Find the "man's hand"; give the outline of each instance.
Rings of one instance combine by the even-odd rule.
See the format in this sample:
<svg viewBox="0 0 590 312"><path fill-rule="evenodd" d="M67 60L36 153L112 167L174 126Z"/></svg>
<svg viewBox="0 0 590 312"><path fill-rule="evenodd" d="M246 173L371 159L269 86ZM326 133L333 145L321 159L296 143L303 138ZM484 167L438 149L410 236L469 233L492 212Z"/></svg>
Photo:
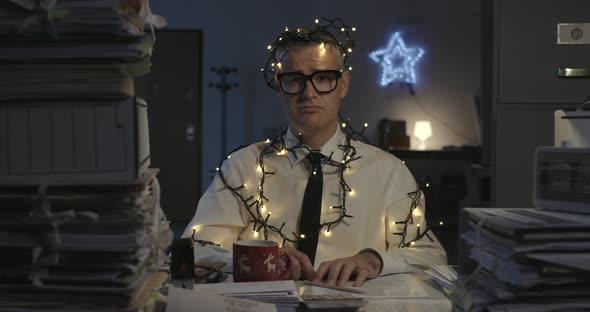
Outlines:
<svg viewBox="0 0 590 312"><path fill-rule="evenodd" d="M320 282L325 278L327 284L341 286L345 286L352 276L356 276L353 283L353 286L360 286L364 283L366 279L372 279L377 277L381 270L382 263L378 256L370 252L366 252L345 258L337 259L330 261L322 262L315 273L314 282Z"/></svg>
<svg viewBox="0 0 590 312"><path fill-rule="evenodd" d="M304 279L310 280L314 278L314 268L310 260L307 255L290 246L283 246L280 250L286 253L289 258L289 268L285 268L285 262L281 258L279 261L279 266L291 272L287 275L286 279L291 279L295 280Z"/></svg>

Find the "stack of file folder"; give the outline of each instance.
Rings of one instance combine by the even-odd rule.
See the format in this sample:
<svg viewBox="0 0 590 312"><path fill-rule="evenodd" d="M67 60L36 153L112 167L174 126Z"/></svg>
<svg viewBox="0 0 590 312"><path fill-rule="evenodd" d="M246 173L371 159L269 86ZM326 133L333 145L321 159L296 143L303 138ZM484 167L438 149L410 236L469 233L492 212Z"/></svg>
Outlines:
<svg viewBox="0 0 590 312"><path fill-rule="evenodd" d="M75 96L97 98L133 96L133 76L148 73L150 68L149 57L153 47L154 35L144 32L146 17L140 14L148 8L146 0L6 0L0 2L0 79L0 100L25 100L33 98L67 98Z"/></svg>
<svg viewBox="0 0 590 312"><path fill-rule="evenodd" d="M464 208L461 217L461 243L460 274L455 284L453 299L455 311L537 311L586 310L590 309L590 222L590 214L583 214L539 209L479 208Z"/></svg>
<svg viewBox="0 0 590 312"><path fill-rule="evenodd" d="M0 260L0 312L14 307L29 310L50 311L58 307L63 310L132 311L145 307L166 276L156 273L165 260L164 250L170 243L168 224L158 202L155 181L157 170L150 170L148 174L129 184L61 186L48 186L44 189L30 186L5 186L0 189L0 247L4 256Z"/></svg>
<svg viewBox="0 0 590 312"><path fill-rule="evenodd" d="M148 149L146 103L135 97L133 78L150 72L150 58L155 40L153 28L165 24L162 19L151 14L147 0L0 0L0 125L0 183L36 184L41 180L48 183L93 182L107 182L119 180L133 180L142 175L149 165L149 156L142 152Z"/></svg>
<svg viewBox="0 0 590 312"><path fill-rule="evenodd" d="M149 139L147 129L147 103L135 96L132 78L149 72L154 39L153 32L143 31L159 24L162 20L150 14L148 0L0 0L0 129L0 279L0 311L148 311L153 308L158 291L168 276L159 270L167 259L164 252L170 244L172 235L159 202L158 170L149 168Z"/></svg>

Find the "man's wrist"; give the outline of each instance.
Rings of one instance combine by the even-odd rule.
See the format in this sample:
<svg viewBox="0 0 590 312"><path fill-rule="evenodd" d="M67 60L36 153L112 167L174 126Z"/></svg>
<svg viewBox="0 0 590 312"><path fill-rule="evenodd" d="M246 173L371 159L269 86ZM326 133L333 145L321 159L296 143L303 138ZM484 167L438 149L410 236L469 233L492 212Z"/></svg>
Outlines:
<svg viewBox="0 0 590 312"><path fill-rule="evenodd" d="M373 255L374 257L378 262L376 263L378 266L378 274L376 275L379 275L383 269L384 264L383 260L381 256L378 252L373 249L369 248L367 248L358 252L357 255Z"/></svg>

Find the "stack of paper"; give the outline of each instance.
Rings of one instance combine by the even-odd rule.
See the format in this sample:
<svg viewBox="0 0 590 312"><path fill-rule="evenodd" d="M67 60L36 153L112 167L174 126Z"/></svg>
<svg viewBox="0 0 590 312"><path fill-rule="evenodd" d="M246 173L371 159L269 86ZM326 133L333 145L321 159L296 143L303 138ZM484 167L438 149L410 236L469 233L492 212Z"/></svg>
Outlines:
<svg viewBox="0 0 590 312"><path fill-rule="evenodd" d="M212 291L202 289L197 292L181 288L171 287L168 293L166 312L206 311L209 312L225 312L229 311L234 312L277 312L275 305L224 296Z"/></svg>
<svg viewBox="0 0 590 312"><path fill-rule="evenodd" d="M127 97L134 95L132 77L148 73L150 69L149 58L153 47L154 37L153 33L144 33L144 27L148 21L158 21L149 11L147 0L6 0L0 2L0 36L1 40L0 63L0 100L26 100L43 98L48 99Z"/></svg>
<svg viewBox="0 0 590 312"><path fill-rule="evenodd" d="M58 100L66 98L86 98L90 97L107 99L111 98L130 97L134 95L134 84L126 64L122 64L21 64L0 65L0 96L4 101L29 99L34 100L42 99L49 100Z"/></svg>
<svg viewBox="0 0 590 312"><path fill-rule="evenodd" d="M81 181L85 175L109 176L137 169L129 180L137 178L147 166L142 163L130 164L129 159L143 151L142 141L146 130L141 124L146 123L144 101L135 98L133 78L150 72L150 58L155 40L153 26L163 25L162 19L151 14L147 0L5 0L0 3L0 124L7 126L0 130L0 184L5 174L7 180L33 184L43 180L42 174L60 174L70 176L80 170ZM115 148L113 155L106 157L100 155L103 141L114 142ZM34 159L27 164L10 161L16 152L23 154L22 159ZM25 128L20 134L11 132ZM129 124L129 109L133 125ZM149 162L149 158L136 160ZM140 146L135 151L131 150L136 145ZM23 140L22 135L26 135L29 139Z"/></svg>
<svg viewBox="0 0 590 312"><path fill-rule="evenodd" d="M80 306L96 309L111 310L120 310L140 308L146 305L160 284L149 282L162 278L154 274L165 260L164 250L169 244L171 239L168 224L155 196L153 188L156 171L152 170L133 184L120 185L49 186L45 189L2 187L0 193L0 247L4 256L0 261L0 310L11 307L38 309L48 309L59 306L65 309L75 309ZM26 300L32 296L40 300Z"/></svg>
<svg viewBox="0 0 590 312"><path fill-rule="evenodd" d="M140 14L147 9L147 0L112 0L108 1L100 0L5 0L0 3L0 35L22 35L33 36L49 34L69 35L74 34L128 35L143 34L146 14Z"/></svg>
<svg viewBox="0 0 590 312"><path fill-rule="evenodd" d="M586 215L537 209L467 208L463 210L461 241L465 255L461 262L461 274L455 285L454 299L456 311L481 311L485 309L489 311L519 309L523 311L551 311L563 309L590 309L590 267L588 263L590 256L590 215Z"/></svg>
<svg viewBox="0 0 590 312"><path fill-rule="evenodd" d="M438 265L430 269L423 271L427 274L432 277L435 282L441 287L448 290L452 290L454 281L457 279L457 273L453 267L448 265Z"/></svg>
<svg viewBox="0 0 590 312"><path fill-rule="evenodd" d="M158 170L146 168L149 157L139 159L138 155L149 155L149 141L144 110L137 109L148 105L134 97L132 77L149 72L149 57L155 40L152 33L144 33L144 26L153 25L156 20L149 12L148 0L1 0L0 6L0 162L0 237L0 311L144 311L153 307L155 293L168 276L157 271L166 259L164 252L171 242L171 233L159 203ZM108 153L103 153L103 145L109 145ZM122 178L117 172L130 173Z"/></svg>
<svg viewBox="0 0 590 312"><path fill-rule="evenodd" d="M195 285L193 290L197 293L201 291L214 291L215 293L230 297L250 300L259 302L275 304L277 311L291 312L295 311L299 306L300 298L294 281L289 280L287 281L257 282L231 283L207 284Z"/></svg>

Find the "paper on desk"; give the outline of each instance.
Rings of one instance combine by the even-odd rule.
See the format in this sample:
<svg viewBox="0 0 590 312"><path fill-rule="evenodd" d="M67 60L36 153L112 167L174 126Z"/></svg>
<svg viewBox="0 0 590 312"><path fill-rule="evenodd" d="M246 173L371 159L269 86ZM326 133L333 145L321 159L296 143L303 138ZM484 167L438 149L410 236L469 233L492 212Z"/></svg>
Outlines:
<svg viewBox="0 0 590 312"><path fill-rule="evenodd" d="M166 312L175 312L196 311L196 310L212 312L218 311L223 312L276 312L276 306L264 303L241 299L226 297L205 289L200 289L196 291L174 287L170 287L167 302Z"/></svg>
<svg viewBox="0 0 590 312"><path fill-rule="evenodd" d="M413 300L409 301L389 300L382 300L378 301L372 301L366 306L365 306L363 311L368 312L406 312L417 311L440 312L446 312L451 311L452 306L450 300Z"/></svg>
<svg viewBox="0 0 590 312"><path fill-rule="evenodd" d="M395 274L397 275L383 276L373 280L368 280L360 287L358 289L366 292L362 294L350 294L358 298L373 299L404 298L413 298L428 297L427 293L420 285L414 276L410 274ZM335 290L313 286L309 286L311 289L310 294L318 295L329 294L342 294L342 291ZM308 294L306 290L305 294Z"/></svg>
<svg viewBox="0 0 590 312"><path fill-rule="evenodd" d="M557 253L546 252L530 253L526 255L527 258L537 260L544 263L548 263L584 271L590 271L590 269L588 266L588 262L590 262L590 254L585 251L581 252Z"/></svg>
<svg viewBox="0 0 590 312"><path fill-rule="evenodd" d="M428 295L424 289L420 285L414 276L409 274L397 274L395 275L386 276L376 279L367 281L360 288L366 293L355 295L356 296L368 299L401 298L409 298L428 297Z"/></svg>
<svg viewBox="0 0 590 312"><path fill-rule="evenodd" d="M274 294L279 295L290 295L297 294L297 288L293 280L287 280L283 281L255 282L229 283L216 283L195 285L195 291L199 291L202 289L210 290L219 294L230 295L258 294L263 293L266 295Z"/></svg>
<svg viewBox="0 0 590 312"><path fill-rule="evenodd" d="M455 270L451 266L447 265L437 265L430 269L423 271L432 277L441 287L446 288L451 287L453 283L457 278L457 274Z"/></svg>

